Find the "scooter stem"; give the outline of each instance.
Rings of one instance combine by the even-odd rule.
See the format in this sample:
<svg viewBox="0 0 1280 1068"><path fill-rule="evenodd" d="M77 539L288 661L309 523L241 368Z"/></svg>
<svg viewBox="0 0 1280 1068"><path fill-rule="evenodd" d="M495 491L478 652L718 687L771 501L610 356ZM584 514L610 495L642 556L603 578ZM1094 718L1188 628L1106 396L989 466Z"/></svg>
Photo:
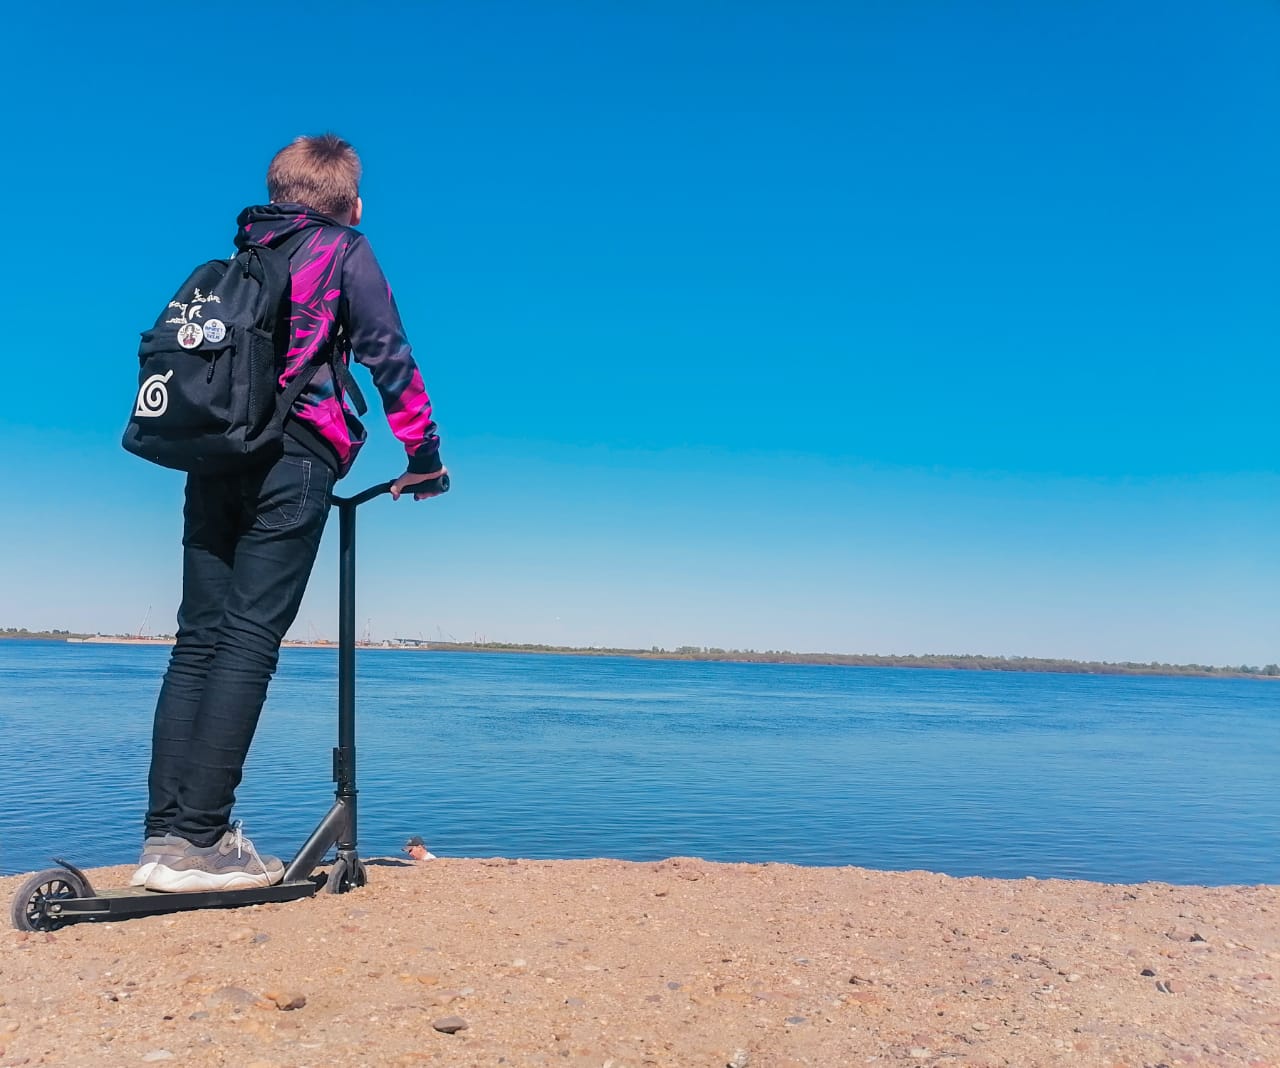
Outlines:
<svg viewBox="0 0 1280 1068"><path fill-rule="evenodd" d="M333 497L339 520L339 597L338 744L333 751L333 779L336 784L334 804L286 870L283 880L290 881L307 878L332 846L336 844L340 856L347 855L354 859L357 846L355 711L355 513L357 506L390 491L391 482L386 482L369 488L349 498Z"/></svg>
<svg viewBox="0 0 1280 1068"><path fill-rule="evenodd" d="M338 857L348 861L347 870L353 871L357 862L357 803L355 725L355 658L356 636L355 587L355 513L358 506L391 491L392 482L388 481L372 486L350 497L332 497L339 514L339 597L338 744L333 751L333 779L336 783L335 802L285 871L284 882L307 879L332 846L337 845ZM448 490L448 475L440 479L442 492Z"/></svg>

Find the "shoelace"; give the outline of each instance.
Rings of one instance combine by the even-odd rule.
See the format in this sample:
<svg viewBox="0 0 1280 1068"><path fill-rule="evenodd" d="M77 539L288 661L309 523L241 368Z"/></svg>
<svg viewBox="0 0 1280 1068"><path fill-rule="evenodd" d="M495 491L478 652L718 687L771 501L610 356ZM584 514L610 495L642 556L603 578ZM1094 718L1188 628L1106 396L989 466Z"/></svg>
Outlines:
<svg viewBox="0 0 1280 1068"><path fill-rule="evenodd" d="M243 856L244 851L248 851L263 872L267 871L265 865L252 842L242 834L242 820L235 820L232 824L232 828L235 833L235 846L238 858Z"/></svg>

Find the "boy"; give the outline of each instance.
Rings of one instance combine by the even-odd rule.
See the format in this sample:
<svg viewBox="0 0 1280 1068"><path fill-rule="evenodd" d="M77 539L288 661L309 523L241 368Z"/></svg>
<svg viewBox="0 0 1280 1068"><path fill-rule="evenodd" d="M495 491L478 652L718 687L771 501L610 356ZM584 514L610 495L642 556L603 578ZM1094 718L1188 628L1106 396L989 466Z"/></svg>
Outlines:
<svg viewBox="0 0 1280 1068"><path fill-rule="evenodd" d="M259 855L229 816L284 634L295 619L317 552L335 481L346 474L365 439L364 428L345 406L341 387L327 364L321 366L292 407L282 456L241 474L188 476L185 501L183 589L176 640L155 711L144 846L132 883L159 891L238 889L275 884L285 869L278 858ZM332 134L297 139L274 156L266 175L270 204L242 211L235 245L290 243L291 326L280 384L332 350L340 327L380 394L389 424L408 454L407 471L392 483L392 498L410 491L417 501L437 495L444 474L432 409L388 286L365 238L353 229L361 221L360 162L351 146Z"/></svg>

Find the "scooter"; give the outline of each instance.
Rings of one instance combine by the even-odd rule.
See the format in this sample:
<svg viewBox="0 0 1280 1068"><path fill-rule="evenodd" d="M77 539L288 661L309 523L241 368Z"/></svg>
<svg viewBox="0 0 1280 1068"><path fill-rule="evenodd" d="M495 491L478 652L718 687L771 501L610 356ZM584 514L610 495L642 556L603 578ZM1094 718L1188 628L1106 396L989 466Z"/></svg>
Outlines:
<svg viewBox="0 0 1280 1068"><path fill-rule="evenodd" d="M390 481L369 488L349 498L333 497L339 516L339 607L338 744L333 751L333 779L336 783L335 802L286 868L282 881L272 886L237 890L166 893L131 887L95 890L85 872L60 857L51 858L59 867L34 873L20 886L10 910L13 927L25 931L51 931L74 922L119 920L142 915L295 900L312 896L322 887L329 893L343 893L366 884L367 872L358 855L355 726L355 513L358 506L391 490ZM336 846L336 856L327 873L314 874L330 849ZM441 493L449 489L447 474L438 481Z"/></svg>

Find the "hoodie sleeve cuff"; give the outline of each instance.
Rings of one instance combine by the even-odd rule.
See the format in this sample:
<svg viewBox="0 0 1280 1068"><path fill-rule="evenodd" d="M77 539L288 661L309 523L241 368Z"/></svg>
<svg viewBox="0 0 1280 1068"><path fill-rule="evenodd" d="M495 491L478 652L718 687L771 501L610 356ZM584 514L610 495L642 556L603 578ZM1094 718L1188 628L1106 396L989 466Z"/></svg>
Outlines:
<svg viewBox="0 0 1280 1068"><path fill-rule="evenodd" d="M431 474L440 471L443 467L438 448L425 449L421 448L408 458L407 472L411 474Z"/></svg>

